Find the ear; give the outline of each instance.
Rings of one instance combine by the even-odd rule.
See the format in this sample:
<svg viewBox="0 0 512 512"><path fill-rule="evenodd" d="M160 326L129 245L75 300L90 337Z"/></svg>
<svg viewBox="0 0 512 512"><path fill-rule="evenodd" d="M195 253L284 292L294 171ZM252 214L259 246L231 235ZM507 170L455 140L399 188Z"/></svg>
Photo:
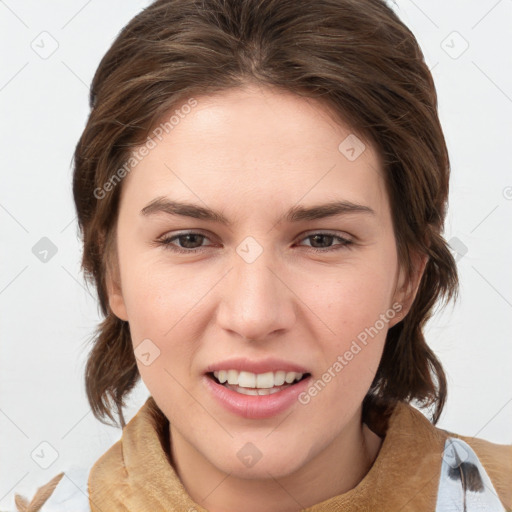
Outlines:
<svg viewBox="0 0 512 512"><path fill-rule="evenodd" d="M400 266L395 293L393 299L393 304L400 304L401 308L399 312L389 323L389 328L405 318L411 308L415 298L429 257L424 254L414 253L410 255L413 268L412 275L408 280L404 267Z"/></svg>
<svg viewBox="0 0 512 512"><path fill-rule="evenodd" d="M128 317L122 291L119 272L119 268L116 261L113 269L110 264L106 274L106 283L109 305L111 310L115 316L124 321L128 321Z"/></svg>

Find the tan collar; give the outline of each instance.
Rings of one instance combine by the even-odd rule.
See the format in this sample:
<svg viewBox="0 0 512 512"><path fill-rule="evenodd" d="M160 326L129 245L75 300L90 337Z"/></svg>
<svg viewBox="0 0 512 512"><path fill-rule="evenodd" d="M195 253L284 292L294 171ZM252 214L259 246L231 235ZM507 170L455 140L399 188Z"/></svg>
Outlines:
<svg viewBox="0 0 512 512"><path fill-rule="evenodd" d="M387 432L376 460L367 474L356 487L345 493L331 498L305 510L309 512L324 512L378 510L382 512L402 510L423 512L435 509L436 498L444 443L448 434L432 425L422 413L406 403L398 403L390 416ZM193 501L183 486L168 457L168 421L156 405L153 398L149 397L145 404L125 427L121 439L110 448L94 465L89 476L89 495L91 511L119 510L163 512L194 510L198 512L208 511Z"/></svg>

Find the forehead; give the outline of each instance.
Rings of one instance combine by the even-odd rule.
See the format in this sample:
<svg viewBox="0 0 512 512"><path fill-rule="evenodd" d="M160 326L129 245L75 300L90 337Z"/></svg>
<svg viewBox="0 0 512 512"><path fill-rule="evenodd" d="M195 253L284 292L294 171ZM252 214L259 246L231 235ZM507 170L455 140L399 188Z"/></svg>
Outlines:
<svg viewBox="0 0 512 512"><path fill-rule="evenodd" d="M215 95L194 97L194 107L181 108L178 104L162 120L159 136L152 138L155 144L128 175L123 184L123 195L146 201L168 194L173 197L201 199L239 206L238 201L244 201L248 207L262 206L261 200L273 197L276 205L283 202L288 205L301 200L315 202L327 199L343 199L359 203L371 203L374 210L382 209L387 201L379 158L373 147L359 137L344 122L336 122L325 106L311 99L307 99L292 93L254 86L249 86L242 89L232 89Z"/></svg>

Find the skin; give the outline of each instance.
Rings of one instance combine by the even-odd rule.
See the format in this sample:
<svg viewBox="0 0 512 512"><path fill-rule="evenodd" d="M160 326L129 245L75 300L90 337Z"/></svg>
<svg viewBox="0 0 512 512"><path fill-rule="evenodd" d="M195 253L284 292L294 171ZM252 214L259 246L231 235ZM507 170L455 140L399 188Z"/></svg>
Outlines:
<svg viewBox="0 0 512 512"><path fill-rule="evenodd" d="M197 99L198 103L149 153L123 181L117 232L118 267L108 277L110 307L116 316L129 322L134 348L149 338L161 353L148 367L137 360L141 377L161 410L169 418L173 461L186 490L195 501L212 512L296 511L353 489L366 474L377 456L382 440L361 421L361 404L376 372L382 354L387 330L405 316L413 299L425 262L420 263L414 279L405 283L398 261L389 203L378 156L370 145L352 162L337 147L352 131L344 123L335 122L323 105L289 93L252 85ZM295 403L283 413L267 419L245 419L225 410L208 394L203 382L205 366L237 355L257 360L273 356L306 366L316 381L347 350L358 335L398 303L402 306L401 315L397 315L306 405ZM322 204L331 200L347 200L370 207L376 214L354 213L310 221L276 223L289 207ZM213 221L159 213L144 216L140 212L149 202L162 196L219 210L232 222L229 227ZM174 247L203 249L201 253L179 254L156 242L186 230L198 231L207 238L174 239ZM254 262L248 264L235 250L248 235L254 238L264 251ZM236 454L249 441L263 454L255 465L246 468ZM337 238L311 239L317 232L330 232L354 242L344 247Z"/></svg>

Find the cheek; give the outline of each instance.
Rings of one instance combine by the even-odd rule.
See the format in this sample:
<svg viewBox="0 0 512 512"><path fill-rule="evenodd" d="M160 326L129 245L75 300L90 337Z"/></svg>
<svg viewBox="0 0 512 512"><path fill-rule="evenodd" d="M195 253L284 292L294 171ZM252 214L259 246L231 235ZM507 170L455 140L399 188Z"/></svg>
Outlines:
<svg viewBox="0 0 512 512"><path fill-rule="evenodd" d="M126 259L126 272L123 278L123 293L129 321L132 341L140 374L150 390L153 383L157 387L165 382L175 383L173 376L182 381L190 377L194 354L198 350L202 332L205 328L208 317L204 309L207 304L206 298L218 279L218 274L211 275L150 261L145 257ZM145 366L143 358L138 359L138 353L144 350L145 344L158 355L153 364Z"/></svg>
<svg viewBox="0 0 512 512"><path fill-rule="evenodd" d="M381 358L390 321L394 318L396 312L390 305L389 280L379 280L378 273L369 271L363 274L349 273L344 280L338 280L324 290L323 299L324 309L320 308L321 302L319 294L317 303L319 315L330 330L319 329L315 344L321 351L321 372L304 396L302 404L312 404L320 410L328 411L334 426L342 424L354 408L358 407L369 389L377 371Z"/></svg>
<svg viewBox="0 0 512 512"><path fill-rule="evenodd" d="M393 266L391 266L365 265L348 266L328 276L319 284L312 278L304 280L302 295L308 297L308 305L311 305L311 309L321 312L323 318L341 344L346 342L347 338L355 337L366 328L372 327L380 317L391 309L392 305L394 281Z"/></svg>
<svg viewBox="0 0 512 512"><path fill-rule="evenodd" d="M201 318L200 311L204 308L210 309L208 297L218 296L221 286L228 286L221 294L229 293L229 284L218 283L218 276L222 269L202 267L198 272L198 266L165 264L140 254L138 258L128 254L122 272L123 294L134 342L147 337L166 338L170 330L178 332L186 325L190 325L190 311L194 313L197 325ZM373 325L382 313L389 309L394 275L392 271L397 262L382 252L375 257L351 261L346 264L332 268L310 266L306 272L282 269L283 277L303 304L304 312L308 317L315 312L335 334L337 338L346 339ZM209 294L215 287L217 293Z"/></svg>
<svg viewBox="0 0 512 512"><path fill-rule="evenodd" d="M344 395L348 389L353 397L361 398L365 394L373 379L380 361L388 329L397 312L393 305L393 294L396 263L392 258L383 258L379 256L370 264L352 266L339 271L337 276L323 281L323 286L316 284L312 288L316 303L310 306L329 328L318 332L324 332L322 345L324 370L330 374L325 374L325 379L336 383L330 388Z"/></svg>
<svg viewBox="0 0 512 512"><path fill-rule="evenodd" d="M203 287L207 284L208 279L181 268L160 262L143 254L138 256L134 255L127 255L125 262L125 271L121 278L123 285L123 295L130 324L137 328L146 328L154 335L161 337L171 329L176 322L199 301Z"/></svg>
<svg viewBox="0 0 512 512"><path fill-rule="evenodd" d="M141 260L138 264L131 267L125 289L126 303L132 341L140 375L145 385L155 399L165 410L169 418L181 413L179 407L187 409L196 406L192 397L184 391L182 385L190 380L199 338L195 333L198 328L197 318L201 315L200 299L205 293L201 285L202 280L197 276L191 278L170 270L162 271L157 267ZM143 356L149 352L150 356Z"/></svg>

